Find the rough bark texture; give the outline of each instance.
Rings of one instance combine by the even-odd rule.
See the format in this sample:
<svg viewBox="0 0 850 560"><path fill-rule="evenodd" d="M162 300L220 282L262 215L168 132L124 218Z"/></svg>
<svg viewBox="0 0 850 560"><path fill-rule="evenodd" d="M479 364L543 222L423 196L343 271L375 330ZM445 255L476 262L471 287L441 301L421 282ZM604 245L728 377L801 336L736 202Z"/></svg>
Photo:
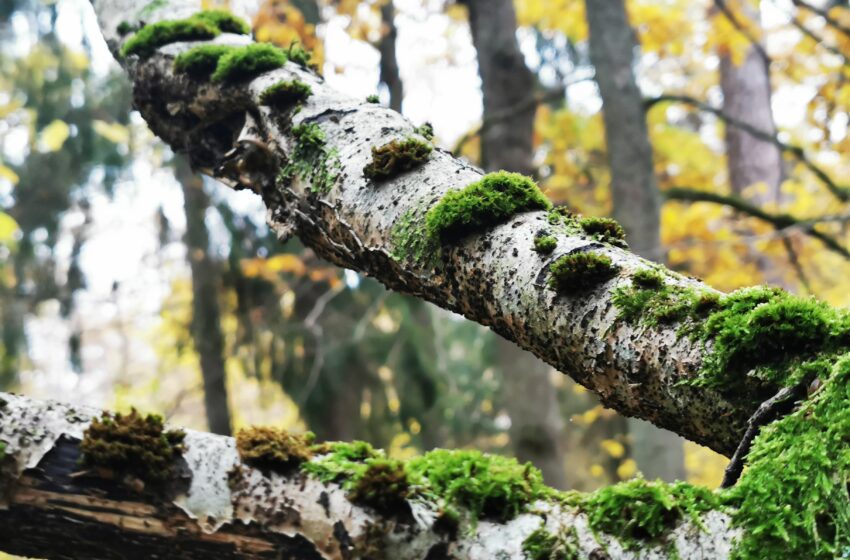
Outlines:
<svg viewBox="0 0 850 560"><path fill-rule="evenodd" d="M134 103L155 133L190 158L196 169L213 175L241 135L240 145L261 143L269 148L266 156L276 165L254 167L249 186L264 197L271 227L283 238L296 233L307 246L333 263L372 275L393 290L415 295L481 323L533 353L598 394L604 404L627 415L638 416L726 454L733 452L758 399L756 388L748 385L731 397L679 382L698 375L705 350L700 342L678 336L676 324L649 328L624 324L612 300L614 288L631 282L627 274L647 265L632 252L557 231L558 250L547 260L532 251L534 235L548 224L546 212L529 212L435 252L432 260L418 260L402 252L393 228L405 216L418 218L447 192L480 180L481 172L437 148L423 166L378 185L363 177L363 167L371 161L371 148L412 133L415 126L395 112L332 90L318 76L291 63L234 86L195 80L172 71L173 57L198 43L167 44L145 61L133 56L123 61L134 84ZM276 181L278 166L294 149L289 120L296 124L313 123L326 135L326 148L336 150L340 170L330 192L318 193L302 180ZM558 294L547 286L549 264L560 255L590 249L608 256L621 274L592 291L568 296ZM313 93L295 115L261 106L258 97L270 84L295 77L310 85ZM134 0L104 0L95 3L103 32L113 50L121 44L115 27L137 9ZM188 17L201 7L190 2L171 3L148 20ZM667 284L711 290L698 281L673 274ZM216 43L247 44L251 39L223 33ZM241 174L218 173L220 180L239 186Z"/></svg>
<svg viewBox="0 0 850 560"><path fill-rule="evenodd" d="M505 170L529 174L533 169L533 119L535 110L534 77L526 65L516 38L517 23L512 0L467 0L473 40L477 53L484 103L483 122L488 122L494 115L510 114L501 124L481 135L482 160L487 171ZM497 356L503 378L502 387L504 405L511 419L510 437L513 454L522 461L529 461L541 469L548 484L557 488L568 488L563 445L560 438L564 426L555 390L551 386L549 365L500 336L496 341ZM507 76L512 76L520 87L505 87Z"/></svg>
<svg viewBox="0 0 850 560"><path fill-rule="evenodd" d="M729 516L715 511L702 515L703 531L687 519L670 532L669 541L637 551L624 549L616 539L606 535L594 536L588 528L586 516L567 507L540 502L533 509L503 524L480 519L476 527L462 526L455 539L433 529L437 514L425 503L409 503L413 514L405 518L382 516L374 510L352 504L338 485L321 483L298 472L287 475L263 472L242 463L232 438L187 431L179 481L160 488L145 488L127 482L117 473L110 479L104 473L79 467L79 441L97 411L0 393L0 440L7 443L0 470L0 549L8 553L54 559L139 558L201 559L205 558L317 560L328 559L391 558L395 560L523 558L522 541L542 524L554 534L569 529L575 532L580 557L613 558L665 558L671 542L689 558L727 558L736 531L729 529Z"/></svg>
<svg viewBox="0 0 850 560"><path fill-rule="evenodd" d="M751 46L746 52L744 59L738 66L729 54L722 54L720 60L720 79L723 96L723 112L733 118L747 124L772 136L776 134L776 128L771 109L771 87L767 60L762 56L762 52ZM741 194L746 187L763 182L767 187L765 194L757 197L756 202L777 202L784 171L781 151L774 144L755 137L739 127L726 125L725 136L730 184L734 193ZM737 8L741 10L754 22L759 22L759 10L747 2L739 2Z"/></svg>
<svg viewBox="0 0 850 560"><path fill-rule="evenodd" d="M209 235L205 220L209 199L205 192L202 178L193 173L184 159L177 157L176 176L182 188L186 221L185 243L192 276L192 321L191 330L195 349L199 358L203 382L205 409L209 431L228 436L231 432L230 414L227 393L223 335L221 329L221 315L218 301L220 277L219 269L209 254Z"/></svg>
<svg viewBox="0 0 850 560"><path fill-rule="evenodd" d="M660 241L660 196L654 174L652 147L649 139L641 95L633 69L634 59L638 46L635 34L628 21L624 1L596 2L590 0L586 2L590 36L590 54L603 103L604 121L612 181L611 187L615 218L623 225L630 245L637 254L657 262L664 262ZM650 479L660 478L670 481L685 478L683 441L673 433L660 429L641 419L629 419L628 428L632 441L631 452L641 471Z"/></svg>

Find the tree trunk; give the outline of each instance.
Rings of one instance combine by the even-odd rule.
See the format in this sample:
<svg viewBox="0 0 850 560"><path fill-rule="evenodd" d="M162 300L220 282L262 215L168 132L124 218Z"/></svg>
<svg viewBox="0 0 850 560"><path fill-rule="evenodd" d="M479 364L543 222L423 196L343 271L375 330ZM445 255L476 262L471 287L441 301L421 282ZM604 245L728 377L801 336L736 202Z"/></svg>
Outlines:
<svg viewBox="0 0 850 560"><path fill-rule="evenodd" d="M489 122L494 115L507 114L511 115L482 133L481 143L482 161L486 171L505 170L528 174L533 174L533 130L536 107L534 101L534 77L526 65L516 38L517 23L512 0L467 0L472 37L477 53L483 96L483 122ZM510 436L512 453L522 461L529 461L541 469L548 484L557 488L566 488L565 459L561 437L563 426L556 391L551 387L549 365L500 336L496 342L497 359L502 373L502 400L511 420ZM528 387L534 387L531 394Z"/></svg>
<svg viewBox="0 0 850 560"><path fill-rule="evenodd" d="M720 81L723 94L723 112L730 117L750 125L772 136L777 134L771 107L771 88L768 64L759 50L751 46L747 50L743 61L738 66L728 53L720 53ZM756 196L755 202L777 202L779 198L779 188L783 179L784 169L781 151L774 144L757 138L738 127L725 125L725 134L729 179L733 193L740 195L746 187L763 182L767 188L765 194ZM755 25L759 22L759 10L749 2L734 2Z"/></svg>
<svg viewBox="0 0 850 560"><path fill-rule="evenodd" d="M404 96L403 85L398 64L396 52L397 30L395 23L395 8L393 0L387 0L381 7L382 24L381 37L378 46L380 57L380 81L388 88L390 100L389 107L401 114Z"/></svg>
<svg viewBox="0 0 850 560"><path fill-rule="evenodd" d="M223 335L221 329L221 315L218 301L220 281L220 272L216 263L209 255L209 236L205 220L209 202L201 177L193 173L185 159L179 156L176 160L175 175L183 190L186 221L185 243L192 276L192 319L191 330L195 349L199 358L203 382L205 407L208 426L210 431L217 434L228 435L232 432L226 382Z"/></svg>
<svg viewBox="0 0 850 560"><path fill-rule="evenodd" d="M630 247L639 255L656 262L663 262L660 238L660 197L654 174L652 147L649 140L641 93L638 87L633 69L638 48L635 34L628 21L623 0L601 2L586 0L586 7L590 37L590 56L596 70L596 79L603 102L604 121L610 170L614 217L619 221L625 230ZM631 452L640 469L647 478L668 480L685 479L683 441L678 436L639 419L628 419L628 429L632 439Z"/></svg>
<svg viewBox="0 0 850 560"><path fill-rule="evenodd" d="M232 438L187 430L178 481L158 486L145 485L118 472L80 467L80 442L96 410L0 393L0 439L6 444L0 468L0 549L8 553L54 559L136 558L202 559L209 558L239 559L338 560L380 558L411 560L450 558L461 560L523 559L522 542L540 526L555 534L573 534L576 558L637 558L639 553L663 557L673 545L682 557L726 558L735 534L725 513L709 510L696 519L685 516L674 525L668 542L647 544L639 550L627 550L615 536L591 533L585 512L556 502L537 502L533 510L502 523L484 518L474 522L462 515L456 531L441 530L439 512L431 502L402 502L407 514L390 513L350 502L350 496L336 483L322 483L297 468L284 473L254 468L241 460Z"/></svg>

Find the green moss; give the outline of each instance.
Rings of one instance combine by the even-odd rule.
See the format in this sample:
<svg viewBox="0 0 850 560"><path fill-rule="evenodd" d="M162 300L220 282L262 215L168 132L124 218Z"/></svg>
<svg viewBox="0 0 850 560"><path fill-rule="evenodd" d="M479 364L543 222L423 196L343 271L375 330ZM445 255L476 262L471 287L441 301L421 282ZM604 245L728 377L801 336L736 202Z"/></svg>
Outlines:
<svg viewBox="0 0 850 560"><path fill-rule="evenodd" d="M179 430L165 431L163 420L160 416L152 415L142 416L134 410L125 415L104 413L102 417L93 419L80 444L83 465L106 469L119 473L133 475L146 482L159 483L166 481L173 476L176 458L182 453L185 433Z"/></svg>
<svg viewBox="0 0 850 560"><path fill-rule="evenodd" d="M212 75L212 80L218 82L235 82L252 78L258 75L284 66L287 60L286 52L279 48L269 44L261 43L256 43L233 49L220 58L215 71Z"/></svg>
<svg viewBox="0 0 850 560"><path fill-rule="evenodd" d="M694 486L684 482L668 483L637 478L600 489L579 499L577 506L587 514L590 527L596 533L605 533L618 537L626 547L636 549L648 541L657 541L686 517L702 528L699 516L703 513L721 508L721 498L706 488Z"/></svg>
<svg viewBox="0 0 850 560"><path fill-rule="evenodd" d="M598 240L609 243L616 246L625 247L625 232L619 223L615 219L604 217L586 217L579 220L579 224L585 233Z"/></svg>
<svg viewBox="0 0 850 560"><path fill-rule="evenodd" d="M348 497L352 502L372 507L380 511L392 513L407 510L406 499L411 495L411 485L403 462L388 459L376 458L368 461L366 470L355 479Z"/></svg>
<svg viewBox="0 0 850 560"><path fill-rule="evenodd" d="M571 527L560 534L551 534L542 526L529 534L522 544L522 548L528 560L579 560L581 556L581 551L575 530Z"/></svg>
<svg viewBox="0 0 850 560"><path fill-rule="evenodd" d="M158 48L171 43L182 41L197 41L211 39L219 35L219 31L214 25L199 19L189 18L182 20L166 20L151 24L145 26L123 44L120 51L121 56L135 55L146 58L154 54Z"/></svg>
<svg viewBox="0 0 850 560"><path fill-rule="evenodd" d="M374 449L368 443L357 441L355 442L334 442L320 444L312 448L313 453L319 456L311 461L302 465L301 470L326 483L333 482L344 483L349 486L367 470L367 461L375 459L384 459L383 453Z"/></svg>
<svg viewBox="0 0 850 560"><path fill-rule="evenodd" d="M462 189L448 192L426 215L426 229L429 235L443 244L449 244L458 241L464 237L504 222L520 212L536 210L549 210L552 205L531 179L519 174L500 171L488 175Z"/></svg>
<svg viewBox="0 0 850 560"><path fill-rule="evenodd" d="M380 104L380 97L376 94L371 94L366 97L366 101L367 103Z"/></svg>
<svg viewBox="0 0 850 560"><path fill-rule="evenodd" d="M429 492L451 504L455 504L467 508L475 520L484 517L502 521L512 519L533 501L546 495L550 490L544 486L540 471L529 463L521 464L514 459L468 450L457 450L453 451L438 449L412 459L407 463L407 470L414 479L419 478L426 484Z"/></svg>
<svg viewBox="0 0 850 560"><path fill-rule="evenodd" d="M270 86L263 91L260 96L260 105L282 108L286 108L306 100L312 93L310 86L300 80L294 79L287 81L280 81Z"/></svg>
<svg viewBox="0 0 850 560"><path fill-rule="evenodd" d="M318 125L314 123L296 125L292 129L292 133L295 139L295 144L288 161L281 173L281 178L287 180L296 177L308 183L311 190L318 193L326 193L330 191L336 181L340 167L336 150L326 148L326 138L324 133Z"/></svg>
<svg viewBox="0 0 850 560"><path fill-rule="evenodd" d="M433 149L430 144L413 137L409 137L401 140L395 140L378 147L372 147L372 160L363 169L364 176L375 181L380 181L389 179L419 166L428 160Z"/></svg>
<svg viewBox="0 0 850 560"><path fill-rule="evenodd" d="M580 252L562 256L553 262L550 267L551 276L549 283L552 288L563 294L569 294L589 290L614 277L619 269L607 256L592 252Z"/></svg>
<svg viewBox="0 0 850 560"><path fill-rule="evenodd" d="M423 137L429 141L432 141L434 137L434 130L432 124L428 122L421 125L415 129L415 132Z"/></svg>
<svg viewBox="0 0 850 560"><path fill-rule="evenodd" d="M304 68L308 68L311 60L311 54L308 50L304 49L298 41L293 41L290 45L286 52L288 60Z"/></svg>
<svg viewBox="0 0 850 560"><path fill-rule="evenodd" d="M284 430L271 427L251 427L239 431L236 435L236 446L242 461L257 468L279 472L288 472L312 458L312 451L311 447L314 437L310 431L303 435L292 434Z"/></svg>
<svg viewBox="0 0 850 560"><path fill-rule="evenodd" d="M395 260L402 261L409 260L416 263L424 265L430 264L440 247L435 240L427 234L425 225L426 213L420 208L408 210L399 217L393 225L390 232L390 236L392 248L391 254Z"/></svg>
<svg viewBox="0 0 850 560"><path fill-rule="evenodd" d="M6 454L6 449L7 445L4 441L0 441L0 461L1 463L4 459Z"/></svg>
<svg viewBox="0 0 850 560"><path fill-rule="evenodd" d="M643 268L634 272L631 278L634 286L645 289L661 289L664 285L664 276L657 270L649 268Z"/></svg>
<svg viewBox="0 0 850 560"><path fill-rule="evenodd" d="M737 484L726 493L726 502L737 509L733 514L733 522L745 531L733 551L733 558L744 560L784 558L826 559L846 557L850 551L850 498L847 485L847 474L850 470L850 450L847 443L850 430L850 354L822 362L815 368L828 379L819 390L791 414L762 428L754 442L747 458L748 467Z"/></svg>
<svg viewBox="0 0 850 560"><path fill-rule="evenodd" d="M192 48L177 55L174 62L174 70L177 72L185 73L197 78L207 78L213 73L221 57L238 47L215 44L206 44Z"/></svg>
<svg viewBox="0 0 850 560"><path fill-rule="evenodd" d="M121 21L116 29L117 33L122 37L136 30L135 26L126 21Z"/></svg>
<svg viewBox="0 0 850 560"><path fill-rule="evenodd" d="M207 23L214 27L223 33L230 33L246 35L251 35L251 27L246 21L225 10L204 10L193 15L191 19L199 20Z"/></svg>
<svg viewBox="0 0 850 560"><path fill-rule="evenodd" d="M557 246L557 240L554 236L548 235L539 235L534 238L534 250L543 255L548 255L552 253Z"/></svg>

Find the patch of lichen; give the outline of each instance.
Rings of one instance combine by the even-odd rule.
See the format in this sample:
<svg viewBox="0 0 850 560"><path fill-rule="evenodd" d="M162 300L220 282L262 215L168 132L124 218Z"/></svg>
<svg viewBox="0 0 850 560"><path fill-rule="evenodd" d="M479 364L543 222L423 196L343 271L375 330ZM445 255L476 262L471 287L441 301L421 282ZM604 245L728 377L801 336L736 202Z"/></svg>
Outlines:
<svg viewBox="0 0 850 560"><path fill-rule="evenodd" d="M479 180L461 189L450 191L426 213L426 231L432 238L437 239L444 245L454 243L469 235L502 223L520 212L551 209L552 205L532 180L519 174L500 171L486 175Z"/></svg>
<svg viewBox="0 0 850 560"><path fill-rule="evenodd" d="M578 539L573 527L556 534L548 532L545 527L541 526L526 537L522 544L522 549L528 560L580 560L581 554Z"/></svg>
<svg viewBox="0 0 850 560"><path fill-rule="evenodd" d="M225 11L219 10L206 10L197 13L188 18L177 20L166 20L150 24L144 26L123 45L120 51L122 56L137 55L143 58L149 57L159 48L165 45L181 41L192 41L212 39L221 33L226 32L246 34L250 33L250 28L246 22Z"/></svg>
<svg viewBox="0 0 850 560"><path fill-rule="evenodd" d="M387 180L400 174L413 169L425 163L429 158L433 148L429 143L413 137L408 137L401 140L397 139L381 146L371 147L372 159L363 169L364 176L375 181Z"/></svg>
<svg viewBox="0 0 850 560"><path fill-rule="evenodd" d="M535 500L546 496L552 491L544 485L541 472L529 463L522 464L511 458L486 454L473 450L451 450L436 449L407 462L408 473L415 479L420 479L430 493L443 499L447 503L465 507L474 519L486 518L502 521L511 520Z"/></svg>
<svg viewBox="0 0 850 560"><path fill-rule="evenodd" d="M626 548L638 548L649 542L657 542L683 519L688 518L701 528L700 515L708 511L720 509L722 505L720 496L703 487L696 486L683 482L667 483L660 481L646 481L640 477L603 488L578 498L575 505L587 515L589 524L594 533L603 533L617 537Z"/></svg>
<svg viewBox="0 0 850 560"><path fill-rule="evenodd" d="M302 435L290 433L286 430L270 427L252 427L239 430L236 435L236 446L242 461L257 468L279 472L289 472L303 463L311 459L313 455L311 447L315 436L310 431Z"/></svg>
<svg viewBox="0 0 850 560"><path fill-rule="evenodd" d="M562 294L571 294L588 290L596 287L600 284L612 278L618 273L619 269L608 256L593 252L579 252L562 256L555 260L550 267L551 276L549 282L550 287Z"/></svg>
<svg viewBox="0 0 850 560"><path fill-rule="evenodd" d="M826 559L847 557L850 553L850 497L846 478L850 472L850 450L847 443L850 430L850 355L846 354L837 359L822 362L818 368L828 378L821 388L792 413L762 428L755 440L747 457L747 467L740 481L725 494L726 503L734 508L733 523L744 531L731 556L740 560L764 560L778 558Z"/></svg>
<svg viewBox="0 0 850 560"><path fill-rule="evenodd" d="M146 482L161 483L172 477L175 467L175 460L184 451L183 442L186 434L180 430L165 430L162 417L155 415L142 416L134 409L128 414L103 414L101 418L93 419L80 444L82 462L85 466L107 469L119 473L132 475Z"/></svg>
<svg viewBox="0 0 850 560"><path fill-rule="evenodd" d="M237 47L227 45L213 44L206 44L192 48L177 55L174 62L174 71L184 73L196 78L207 78L214 72L220 59L226 54L230 52Z"/></svg>
<svg viewBox="0 0 850 560"><path fill-rule="evenodd" d="M367 467L354 481L348 496L353 503L365 505L384 512L397 513L407 510L406 499L411 495L411 484L403 462L380 458L374 458L366 461Z"/></svg>
<svg viewBox="0 0 850 560"><path fill-rule="evenodd" d="M548 255L552 253L557 246L557 240L554 236L543 234L545 235L539 235L534 238L534 250L543 255Z"/></svg>
<svg viewBox="0 0 850 560"><path fill-rule="evenodd" d="M627 247L625 240L625 232L620 224L615 220L610 217L584 217L579 219L579 224L583 231L594 239L620 247Z"/></svg>
<svg viewBox="0 0 850 560"><path fill-rule="evenodd" d="M286 108L304 101L312 94L312 90L309 85L297 79L281 81L274 84L265 89L260 95L260 104L262 105L280 108Z"/></svg>
<svg viewBox="0 0 850 560"><path fill-rule="evenodd" d="M285 51L271 44L255 43L232 49L219 59L216 69L211 78L214 82L236 82L252 78L258 75L284 66L288 59Z"/></svg>
<svg viewBox="0 0 850 560"><path fill-rule="evenodd" d="M326 193L330 191L336 181L340 167L339 161L336 150L327 148L325 134L316 123L298 125L292 128L292 134L295 139L295 144L289 156L289 160L281 172L281 179L288 180L296 177L308 183L311 191L319 193Z"/></svg>

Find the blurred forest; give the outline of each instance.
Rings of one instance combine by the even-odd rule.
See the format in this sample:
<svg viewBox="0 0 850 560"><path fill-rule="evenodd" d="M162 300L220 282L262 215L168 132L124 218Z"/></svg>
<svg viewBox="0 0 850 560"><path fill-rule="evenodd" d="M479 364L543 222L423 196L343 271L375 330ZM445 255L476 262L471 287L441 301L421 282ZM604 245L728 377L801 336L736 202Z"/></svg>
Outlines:
<svg viewBox="0 0 850 560"><path fill-rule="evenodd" d="M726 460L706 449L608 410L579 385L489 331L416 299L388 292L375 281L325 263L294 240L282 245L266 227L260 200L199 177L154 136L131 106L130 85L106 50L87 2L83 0L0 0L0 390L115 409L158 411L177 424L226 434L251 423L314 431L320 440L364 439L401 459L437 447L472 447L533 461L553 486L586 490L639 474L717 485ZM616 2L545 0L271 0L240 4L225 6L252 17L256 38L286 47L296 41L311 49L329 83L359 98L378 92L380 100L418 123L432 122L436 143L486 169L506 169L534 175L550 198L587 215L614 215L625 227L633 250L725 290L766 282L845 307L850 295L839 280L850 272L850 134L850 8L841 2L817 0L629 0L619 15Z"/></svg>

